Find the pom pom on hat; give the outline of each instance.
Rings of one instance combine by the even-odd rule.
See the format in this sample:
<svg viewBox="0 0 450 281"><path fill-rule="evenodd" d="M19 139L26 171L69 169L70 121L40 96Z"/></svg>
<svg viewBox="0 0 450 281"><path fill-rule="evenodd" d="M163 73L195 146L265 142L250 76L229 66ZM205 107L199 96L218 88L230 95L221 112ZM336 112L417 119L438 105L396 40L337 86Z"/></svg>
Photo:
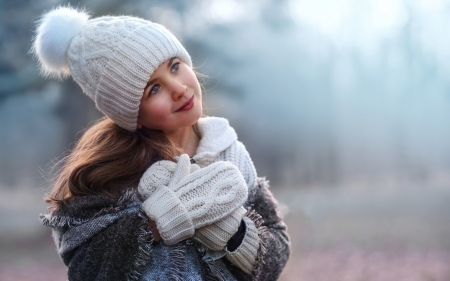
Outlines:
<svg viewBox="0 0 450 281"><path fill-rule="evenodd" d="M83 27L89 19L89 15L84 11L69 7L59 7L43 15L41 19L37 23L36 34L31 51L35 54L39 61L41 66L42 75L59 78L68 76L71 74L67 57L67 51L72 40L81 31Z"/></svg>
<svg viewBox="0 0 450 281"><path fill-rule="evenodd" d="M43 15L37 24L36 33L31 51L40 61L41 72L44 76L60 78L70 76L80 85L82 89L95 103L97 108L121 127L132 132L136 130L140 102L146 85L153 72L164 62L173 57L178 57L192 68L191 58L186 50L173 34L162 25L139 18L127 16L107 16L90 19L88 13L69 7L59 7Z"/></svg>

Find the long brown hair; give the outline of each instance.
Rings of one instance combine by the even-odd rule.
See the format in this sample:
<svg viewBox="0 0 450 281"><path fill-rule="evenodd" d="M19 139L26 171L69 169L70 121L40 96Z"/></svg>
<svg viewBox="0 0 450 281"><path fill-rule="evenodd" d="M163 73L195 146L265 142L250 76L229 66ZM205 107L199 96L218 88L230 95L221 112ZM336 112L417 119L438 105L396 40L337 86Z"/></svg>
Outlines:
<svg viewBox="0 0 450 281"><path fill-rule="evenodd" d="M57 176L50 192L44 199L50 204L49 209L57 208L59 204L71 198L89 195L105 195L117 198L126 189L137 185L141 176L150 165L159 160L173 160L174 156L183 152L169 141L162 131L143 128L133 132L128 131L120 127L108 118L102 118L85 132L76 144L70 154L57 163L56 172ZM195 124L194 130L199 131Z"/></svg>

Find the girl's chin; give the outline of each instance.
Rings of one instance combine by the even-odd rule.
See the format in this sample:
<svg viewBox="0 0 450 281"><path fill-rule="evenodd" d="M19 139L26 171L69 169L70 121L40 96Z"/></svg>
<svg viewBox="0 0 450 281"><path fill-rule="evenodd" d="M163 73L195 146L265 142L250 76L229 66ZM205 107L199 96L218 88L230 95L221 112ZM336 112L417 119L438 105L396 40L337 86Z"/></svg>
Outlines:
<svg viewBox="0 0 450 281"><path fill-rule="evenodd" d="M188 111L180 112L178 113L182 113L181 115L177 114L174 116L175 118L170 121L171 122L165 123L163 122L158 124L146 125L143 126L150 129L154 129L164 131L172 131L177 129L194 125L201 117L202 115L202 106L200 105L199 107L195 107Z"/></svg>
<svg viewBox="0 0 450 281"><path fill-rule="evenodd" d="M202 113L202 108L201 104L195 104L193 108L190 110L185 112L186 114L185 120L189 120L190 123L192 121L193 123L197 122L200 117L201 117Z"/></svg>

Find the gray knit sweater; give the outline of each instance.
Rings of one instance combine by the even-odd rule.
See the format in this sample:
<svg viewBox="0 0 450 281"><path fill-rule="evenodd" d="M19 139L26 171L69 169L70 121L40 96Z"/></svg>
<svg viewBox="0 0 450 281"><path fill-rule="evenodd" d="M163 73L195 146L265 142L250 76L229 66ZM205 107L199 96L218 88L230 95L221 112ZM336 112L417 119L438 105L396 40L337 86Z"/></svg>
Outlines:
<svg viewBox="0 0 450 281"><path fill-rule="evenodd" d="M238 141L235 133L225 118L201 118L199 122L202 139L194 159L201 165L206 166L213 162L221 160L229 161L237 165L243 174L249 188L249 197L244 206L248 209L247 216L257 228L259 244L254 267L250 275L245 273L237 266L232 263L233 258L227 258L228 255L210 251L189 239L170 246L160 242L154 242L147 218L141 208L142 203L135 189L131 188L119 199L114 199L103 196L87 196L70 200L52 212L41 216L42 223L53 229L53 235L58 252L68 269L69 280L246 280L276 280L287 261L289 254L289 240L285 226L277 210L277 204L268 188L268 182L261 178L256 180L256 171L245 147ZM235 251L239 254L240 248L245 248L246 237Z"/></svg>

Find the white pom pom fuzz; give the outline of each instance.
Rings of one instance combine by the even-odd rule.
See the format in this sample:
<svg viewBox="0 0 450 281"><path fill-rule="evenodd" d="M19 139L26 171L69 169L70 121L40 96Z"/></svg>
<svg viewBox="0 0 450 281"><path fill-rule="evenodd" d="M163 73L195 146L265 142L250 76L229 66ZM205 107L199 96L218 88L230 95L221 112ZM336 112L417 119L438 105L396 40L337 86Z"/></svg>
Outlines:
<svg viewBox="0 0 450 281"><path fill-rule="evenodd" d="M60 78L70 76L70 71L67 56L67 51L71 41L82 29L90 17L85 11L76 9L71 7L58 7L43 15L41 19L37 23L36 34L31 51L35 54L39 61L41 66L41 73L46 77L53 77Z"/></svg>

